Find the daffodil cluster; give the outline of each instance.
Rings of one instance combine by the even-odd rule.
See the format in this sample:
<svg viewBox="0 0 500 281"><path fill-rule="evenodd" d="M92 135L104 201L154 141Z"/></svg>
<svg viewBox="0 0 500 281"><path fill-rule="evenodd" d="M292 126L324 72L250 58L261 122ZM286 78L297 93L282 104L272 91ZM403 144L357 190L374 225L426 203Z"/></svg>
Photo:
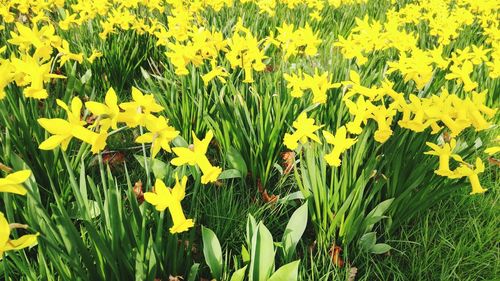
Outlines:
<svg viewBox="0 0 500 281"><path fill-rule="evenodd" d="M456 179L464 177L468 178L472 188L471 194L477 194L486 192L487 190L482 187L478 176L480 173L484 172L485 168L484 164L481 159L477 157L474 165L467 163L457 154L453 153L456 146L456 139L451 139L449 143L445 143L440 146L430 142L425 143L433 150L424 153L427 154L437 156L439 157L439 166L435 173L441 176L447 177L451 179ZM458 162L459 166L453 170L450 169L450 159L453 159Z"/></svg>
<svg viewBox="0 0 500 281"><path fill-rule="evenodd" d="M303 72L299 70L297 74L294 73L290 74L285 73L284 78L287 82L287 88L291 88L291 96L295 98L301 98L304 94L304 90L310 89L312 93L313 97L312 102L322 104L326 103L327 99L327 91L334 88L338 88L342 85L339 83L331 83L328 71L322 74L319 74L319 70L315 69L314 75L310 75L302 73Z"/></svg>

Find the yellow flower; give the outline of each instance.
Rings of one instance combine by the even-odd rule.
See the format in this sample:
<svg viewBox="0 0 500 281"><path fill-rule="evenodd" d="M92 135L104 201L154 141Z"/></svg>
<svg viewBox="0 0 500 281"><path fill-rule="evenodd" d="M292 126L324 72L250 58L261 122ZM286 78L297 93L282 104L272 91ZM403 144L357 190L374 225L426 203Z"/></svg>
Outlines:
<svg viewBox="0 0 500 281"><path fill-rule="evenodd" d="M49 119L45 118L40 118L36 121L48 132L53 135L47 139L40 144L39 148L43 150L51 150L55 148L60 145L62 150L65 152L73 136L71 130L72 132L72 125L66 120L58 118Z"/></svg>
<svg viewBox="0 0 500 281"><path fill-rule="evenodd" d="M342 85L339 83L332 83L331 84L328 71L320 75L316 68L313 76L305 74L304 83L305 87L311 89L313 96L313 103L322 103L320 104L326 103L327 99L326 93L329 89L334 88L338 88Z"/></svg>
<svg viewBox="0 0 500 281"><path fill-rule="evenodd" d="M165 151L170 152L171 150L169 143L179 135L179 131L175 130L175 128L170 126L167 119L163 116L156 117L151 115L147 117L146 127L149 132L137 137L135 141L138 143L152 143L151 150L151 157L155 157L160 150L162 147Z"/></svg>
<svg viewBox="0 0 500 281"><path fill-rule="evenodd" d="M57 47L60 57L60 66L63 66L66 62L70 60L74 60L78 62L80 65L83 61L83 55L82 53L76 54L71 52L69 47L69 43L65 40L63 40L61 46Z"/></svg>
<svg viewBox="0 0 500 281"><path fill-rule="evenodd" d="M28 170L23 170L21 171L15 172L11 174L7 175L7 177L3 178L0 179L0 192L5 192L17 194L21 195L25 195L27 192L26 188L22 186L22 183L26 181L30 176L32 171Z"/></svg>
<svg viewBox="0 0 500 281"><path fill-rule="evenodd" d="M464 87L464 91L469 92L475 89L478 85L477 83L472 81L470 77L470 75L473 71L473 65L471 61L468 60L463 63L461 67L460 66L455 64L450 67L451 73L447 74L444 78L448 80L456 79L460 80L463 83Z"/></svg>
<svg viewBox="0 0 500 281"><path fill-rule="evenodd" d="M246 83L251 83L254 81L253 76L253 70L258 71L262 71L266 68L263 60L268 57L264 55L264 51L259 49L259 43L255 37L248 31L245 32L245 36L241 36L237 30L232 37L228 41L229 50L226 54L226 59L230 62L231 68L235 69L239 67L243 69L245 73L245 79L242 81Z"/></svg>
<svg viewBox="0 0 500 281"><path fill-rule="evenodd" d="M484 172L485 166L481 159L477 156L474 170L468 163L462 162L458 168L453 171L451 178L455 178L468 177L471 184L472 190L470 193L470 195L483 193L488 190L482 187L479 180L478 174Z"/></svg>
<svg viewBox="0 0 500 281"><path fill-rule="evenodd" d="M134 87L132 87L132 95L133 101L121 103L119 107L126 111L120 118L131 128L140 125L144 126L146 121L146 117L152 113L156 113L162 111L164 108L156 102L153 95L149 94L145 95L141 91Z"/></svg>
<svg viewBox="0 0 500 281"><path fill-rule="evenodd" d="M348 99L344 101L349 110L349 113L355 116L353 121L348 122L346 125L348 131L353 134L359 135L362 131L361 124L364 123L366 124L371 112L372 105L370 101L365 101L364 96L359 96L355 103Z"/></svg>
<svg viewBox="0 0 500 281"><path fill-rule="evenodd" d="M292 73L291 75L286 73L283 75L285 80L287 81L287 88L291 88L291 96L295 98L299 98L303 96L304 92L302 91L308 88L306 86L304 83L303 75L301 71L299 70L298 74L296 74Z"/></svg>
<svg viewBox="0 0 500 281"><path fill-rule="evenodd" d="M208 85L209 82L215 78L218 78L222 83L226 83L226 80L223 78L229 76L229 74L224 67L220 66L218 66L213 62L211 63L212 67L212 70L206 74L201 76L205 86Z"/></svg>
<svg viewBox="0 0 500 281"><path fill-rule="evenodd" d="M0 212L0 260L3 256L3 253L7 251L14 250L18 250L35 245L37 243L37 239L38 233L36 234L24 235L17 239L12 240L9 238L11 230L10 226L2 212Z"/></svg>
<svg viewBox="0 0 500 281"><path fill-rule="evenodd" d="M103 149L106 145L107 133L104 129L99 133L94 132L84 127L85 121L81 120L81 114L82 102L78 97L74 97L71 104L71 109L67 104L60 100L56 100L57 104L67 111L68 120L57 118L49 119L45 118L41 118L36 121L46 130L53 135L39 145L39 148L43 150L51 150L60 145L64 152L67 148L69 143L73 137L75 137L83 141L92 145L91 152L96 153Z"/></svg>
<svg viewBox="0 0 500 281"><path fill-rule="evenodd" d="M439 156L439 168L434 172L438 175L443 176L448 176L448 177L453 175L453 173L450 169L449 164L450 157L452 157L454 148L456 147L456 140L452 139L449 143L445 143L442 147L430 142L426 142L427 145L433 149L433 150L425 152L424 154Z"/></svg>
<svg viewBox="0 0 500 281"><path fill-rule="evenodd" d="M185 196L185 189L187 181L187 177L184 175L180 183L176 174L176 185L171 189L166 187L162 180L157 179L155 183L155 188L154 192L145 192L144 197L145 201L155 206L156 210L163 211L168 208L170 212L173 221L173 225L170 229L171 234L183 232L194 226L194 223L192 219L186 219L182 209L181 202Z"/></svg>
<svg viewBox="0 0 500 281"><path fill-rule="evenodd" d="M298 116L297 120L293 122L293 127L297 130L292 134L286 133L284 137L284 145L291 150L295 150L298 146L299 140L303 144L307 143L308 139L310 139L318 143L322 143L319 138L314 132L320 129L323 125L319 126L314 124L315 120L311 118L307 118L307 114L303 112Z"/></svg>
<svg viewBox="0 0 500 281"><path fill-rule="evenodd" d="M203 174L201 181L203 185L209 182L215 182L222 171L221 167L214 166L211 164L206 156L207 149L210 142L213 137L212 131L208 131L204 139L200 141L197 137L194 132L192 132L194 143L192 149L183 147L176 147L172 148L173 152L178 156L171 160L171 164L176 166L180 166L185 164L192 165L197 165L201 170Z"/></svg>
<svg viewBox="0 0 500 281"><path fill-rule="evenodd" d="M393 106L386 107L383 105L378 106L372 106L370 118L376 120L378 127L374 135L374 139L378 142L383 143L387 141L393 132L391 128L392 119L396 112L392 107Z"/></svg>
<svg viewBox="0 0 500 281"><path fill-rule="evenodd" d="M493 155L500 152L500 146L493 146L488 148L484 150L484 152L490 155ZM500 143L500 135L495 138L495 141L499 143Z"/></svg>
<svg viewBox="0 0 500 281"><path fill-rule="evenodd" d="M18 86L26 86L23 91L24 95L27 97L31 97L37 99L44 99L48 97L48 93L44 87L44 83L48 82L52 78L66 78L63 76L50 73L51 62L43 63L37 58L31 57L26 55L21 58L23 59L13 58L12 60L12 64L15 68L16 74L14 78Z"/></svg>
<svg viewBox="0 0 500 281"><path fill-rule="evenodd" d="M110 88L107 92L105 98L105 104L100 103L91 101L85 103L86 108L92 113L99 116L98 120L96 122L96 126L97 124L101 125L101 130L107 131L110 127L114 130L116 130L119 119L120 108L117 104L118 101L117 96L113 88Z"/></svg>
<svg viewBox="0 0 500 281"><path fill-rule="evenodd" d="M324 156L324 160L325 159L329 165L337 167L341 165L341 161L340 157L342 153L343 153L357 142L357 139L347 138L347 130L345 126L341 126L337 131L335 135L334 135L327 131L323 131L323 134L327 142L328 143L333 145L333 148L331 152Z"/></svg>
<svg viewBox="0 0 500 281"><path fill-rule="evenodd" d="M93 50L91 54L87 59L88 62L92 64L93 63L95 59L102 57L103 55L102 53L96 50Z"/></svg>

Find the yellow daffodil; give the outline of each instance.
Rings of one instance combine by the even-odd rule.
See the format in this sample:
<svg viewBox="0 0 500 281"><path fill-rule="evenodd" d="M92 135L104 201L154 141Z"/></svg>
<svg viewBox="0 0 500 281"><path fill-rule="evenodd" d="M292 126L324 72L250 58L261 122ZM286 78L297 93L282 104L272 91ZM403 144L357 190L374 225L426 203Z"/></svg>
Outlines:
<svg viewBox="0 0 500 281"><path fill-rule="evenodd" d="M372 106L370 118L376 120L378 127L374 134L374 138L377 142L382 143L386 142L392 134L393 132L390 126L392 122L393 116L397 113L391 106L387 107L383 105L378 106Z"/></svg>
<svg viewBox="0 0 500 281"><path fill-rule="evenodd" d="M354 120L347 123L346 125L347 131L353 134L359 135L362 131L361 127L362 123L366 123L371 113L372 105L370 101L365 101L364 96L359 96L355 103L348 99L344 101L349 110L349 114L354 115Z"/></svg>
<svg viewBox="0 0 500 281"><path fill-rule="evenodd" d="M197 165L201 170L203 174L201 178L201 183L206 184L209 182L215 182L222 171L221 167L214 166L210 163L206 155L207 150L210 142L213 137L212 131L208 131L204 139L200 141L197 137L193 131L192 133L194 142L192 149L183 147L175 147L171 150L178 156L171 160L171 164L176 166L180 166L185 164L192 165Z"/></svg>
<svg viewBox="0 0 500 281"><path fill-rule="evenodd" d="M336 134L334 135L327 131L323 131L323 134L327 142L328 143L333 145L331 152L324 156L324 158L328 164L332 166L337 167L341 165L341 161L340 157L342 153L343 153L357 142L357 139L353 138L347 138L347 130L345 126L340 126L342 127L338 128Z"/></svg>
<svg viewBox="0 0 500 281"><path fill-rule="evenodd" d="M173 221L173 226L169 229L172 234L184 232L195 225L192 219L186 219L182 209L181 202L185 196L185 190L187 181L187 177L184 175L180 183L176 174L176 185L171 189L166 187L162 180L156 179L154 192L148 192L144 193L144 197L145 201L155 206L156 210L163 211L168 208Z"/></svg>
<svg viewBox="0 0 500 281"><path fill-rule="evenodd" d="M12 66L15 68L16 74L14 78L18 86L26 86L23 91L24 95L27 97L31 97L37 99L44 99L48 97L48 93L44 86L51 78L66 78L63 76L50 73L51 62L43 63L38 58L27 56L23 56L22 59L14 58L12 60Z"/></svg>
<svg viewBox="0 0 500 281"><path fill-rule="evenodd" d="M92 64L93 63L95 59L102 57L103 55L102 53L96 50L93 50L91 54L87 59L88 62Z"/></svg>
<svg viewBox="0 0 500 281"><path fill-rule="evenodd" d="M297 130L292 134L286 133L284 137L284 145L291 150L295 150L298 146L299 140L301 144L307 143L308 139L310 139L318 143L322 143L319 138L314 132L320 129L323 125L319 126L314 124L314 119L308 118L306 113L302 112L298 117L297 120L292 123L293 127Z"/></svg>
<svg viewBox="0 0 500 281"><path fill-rule="evenodd" d="M0 181L0 192L5 192L17 194L22 195L26 195L27 191L25 187L23 187L22 183L26 181L30 176L32 171L28 170L23 170L21 171L15 172L6 176L5 178L1 178Z"/></svg>
<svg viewBox="0 0 500 281"><path fill-rule="evenodd" d="M151 94L143 94L141 91L134 87L132 87L132 95L133 101L121 103L119 107L126 111L122 116L122 120L128 124L126 125L132 128L140 125L144 126L146 121L146 117L152 113L157 113L163 110L164 108L156 102L154 96Z"/></svg>
<svg viewBox="0 0 500 281"><path fill-rule="evenodd" d="M87 143L92 145L91 150L95 154L106 147L107 132L103 130L99 133L94 132L84 127L85 121L81 120L81 115L82 101L77 97L73 97L71 104L71 109L67 104L60 100L56 100L57 104L67 111L68 120L57 118L49 119L45 118L41 118L36 121L46 130L53 135L39 145L39 148L43 150L51 150L60 145L62 150L66 150L72 138L75 137Z"/></svg>
<svg viewBox="0 0 500 281"><path fill-rule="evenodd" d="M225 77L229 76L229 74L224 67L220 66L217 66L215 62L211 63L212 67L211 71L204 75L202 75L202 79L204 83L205 87L209 82L215 78L218 78L222 83L226 83Z"/></svg>
<svg viewBox="0 0 500 281"><path fill-rule="evenodd" d="M438 175L448 177L453 175L453 173L450 169L449 163L450 157L454 156L453 151L456 146L456 140L452 139L449 143L445 143L442 147L430 142L426 142L427 146L431 147L433 150L425 152L424 154L439 156L439 168L434 172Z"/></svg>
<svg viewBox="0 0 500 281"><path fill-rule="evenodd" d="M478 174L484 172L485 168L484 164L481 159L477 156L475 164L475 168L464 162L461 163L459 167L454 170L450 178L455 178L468 177L469 181L471 184L472 190L470 193L470 195L483 193L487 191L487 189L485 189L481 186Z"/></svg>
<svg viewBox="0 0 500 281"><path fill-rule="evenodd" d="M0 259L2 259L3 255L6 251L17 250L36 245L38 233L34 234L24 235L17 239L12 240L9 238L11 231L11 227L7 221L3 213L0 211Z"/></svg>
<svg viewBox="0 0 500 281"><path fill-rule="evenodd" d="M450 69L451 73L447 74L444 78L448 80L457 79L463 83L464 87L464 91L469 92L475 89L478 85L477 83L472 81L470 77L470 75L473 71L473 66L472 62L467 60L468 61L465 61L461 67L458 65L452 65Z"/></svg>
<svg viewBox="0 0 500 281"><path fill-rule="evenodd" d="M175 128L170 126L167 119L163 116L156 117L151 115L146 118L146 128L149 132L137 137L135 141L138 143L152 143L151 148L151 157L155 157L161 148L168 152L172 152L169 143L179 135L179 131L175 130Z"/></svg>
<svg viewBox="0 0 500 281"><path fill-rule="evenodd" d="M500 153L500 145L496 146L492 146L486 149L485 150L484 152L490 155L494 155L495 154ZM495 138L495 142L500 143L500 135Z"/></svg>
<svg viewBox="0 0 500 281"><path fill-rule="evenodd" d="M315 69L314 75L312 76L305 74L304 83L305 87L311 89L313 96L312 102L321 104L326 103L327 99L326 92L330 89L334 88L338 88L342 85L339 83L332 83L331 84L328 71L320 75L318 69Z"/></svg>
<svg viewBox="0 0 500 281"><path fill-rule="evenodd" d="M307 89L306 84L305 86L303 75L301 71L299 69L299 71L296 75L295 73L289 74L285 73L283 76L285 80L286 82L287 80L287 88L291 88L292 89L290 93L292 97L297 98L299 98L303 96L305 88L306 89Z"/></svg>
<svg viewBox="0 0 500 281"><path fill-rule="evenodd" d="M98 116L96 123L100 125L102 130L106 131L110 128L116 131L120 115L120 109L117 103L118 99L116 94L113 88L110 88L107 92L105 98L105 104L91 101L85 103L85 107L92 113Z"/></svg>

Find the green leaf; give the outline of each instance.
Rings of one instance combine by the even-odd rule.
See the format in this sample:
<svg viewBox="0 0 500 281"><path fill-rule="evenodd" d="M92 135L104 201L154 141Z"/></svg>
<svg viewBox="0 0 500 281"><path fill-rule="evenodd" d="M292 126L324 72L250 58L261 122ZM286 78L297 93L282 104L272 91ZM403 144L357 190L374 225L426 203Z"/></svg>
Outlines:
<svg viewBox="0 0 500 281"><path fill-rule="evenodd" d="M366 251L370 251L372 248L376 243L376 232L371 232L364 234L360 239L358 243L361 248Z"/></svg>
<svg viewBox="0 0 500 281"><path fill-rule="evenodd" d="M241 173L239 170L235 169L227 169L229 170L225 170L219 175L218 179L220 180L227 179L237 178L241 178Z"/></svg>
<svg viewBox="0 0 500 281"><path fill-rule="evenodd" d="M374 245L373 245L370 251L371 253L376 254L382 254L387 252L393 248L389 245L384 243L379 243Z"/></svg>
<svg viewBox="0 0 500 281"><path fill-rule="evenodd" d="M292 193L291 193L278 200L278 203L284 204L285 203L299 199L304 199L304 196L302 192L301 191L297 191Z"/></svg>
<svg viewBox="0 0 500 281"><path fill-rule="evenodd" d="M228 163L230 167L239 171L241 176L241 177L245 178L248 172L248 171L246 163L243 157L240 152L233 147L231 145L228 150L226 155Z"/></svg>
<svg viewBox="0 0 500 281"><path fill-rule="evenodd" d="M146 160L148 165L151 169L156 179L164 179L169 169L168 165L164 162L158 159L152 159L148 157ZM144 169L145 160L144 162L144 156L138 155L133 155L140 164Z"/></svg>
<svg viewBox="0 0 500 281"><path fill-rule="evenodd" d="M192 265L189 272L187 280L190 281L195 281L196 278L198 273L200 264L198 263L196 263Z"/></svg>
<svg viewBox="0 0 500 281"><path fill-rule="evenodd" d="M221 280L222 272L222 252L220 244L218 239L214 232L208 228L202 226L203 251L206 262L210 269L213 277L217 280Z"/></svg>
<svg viewBox="0 0 500 281"><path fill-rule="evenodd" d="M232 274L230 281L243 281L244 279L247 266L242 267L244 268L239 269Z"/></svg>
<svg viewBox="0 0 500 281"><path fill-rule="evenodd" d="M242 259L244 263L248 263L250 260L250 255L248 251L244 245L242 245L241 256L242 254Z"/></svg>
<svg viewBox="0 0 500 281"><path fill-rule="evenodd" d="M298 271L300 260L298 260L284 265L277 270L268 280L269 281L290 281L297 280L298 278Z"/></svg>
<svg viewBox="0 0 500 281"><path fill-rule="evenodd" d="M269 231L261 221L258 225L252 238L251 259L250 266L249 279L250 281L267 280L273 271L274 269L274 252L273 237Z"/></svg>
<svg viewBox="0 0 500 281"><path fill-rule="evenodd" d="M373 209L370 212L366 217L364 222L364 226L365 232L371 231L372 230L374 225L382 219L387 217L382 215L387 211L391 204L394 200L394 198L391 198L380 203Z"/></svg>
<svg viewBox="0 0 500 281"><path fill-rule="evenodd" d="M98 202L94 200L87 199L86 202L88 206L87 212L92 220L100 215L100 207ZM73 219L85 219L81 214L78 204L75 202L71 202L70 204L69 202L68 215Z"/></svg>
<svg viewBox="0 0 500 281"><path fill-rule="evenodd" d="M296 247L304 232L307 224L308 218L308 207L306 202L294 212L291 217L286 227L282 240L284 257L285 257L285 261L289 261L293 255Z"/></svg>

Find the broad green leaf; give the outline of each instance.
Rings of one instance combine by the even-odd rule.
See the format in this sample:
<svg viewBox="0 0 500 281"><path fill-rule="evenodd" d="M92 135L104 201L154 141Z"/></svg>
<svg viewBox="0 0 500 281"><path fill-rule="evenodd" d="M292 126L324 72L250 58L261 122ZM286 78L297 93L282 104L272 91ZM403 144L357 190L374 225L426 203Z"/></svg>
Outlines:
<svg viewBox="0 0 500 281"><path fill-rule="evenodd" d="M387 211L391 204L394 200L394 198L391 198L380 203L372 210L368 214L365 219L364 225L366 225L365 230L365 232L370 231L371 231L375 223L386 217L382 215Z"/></svg>
<svg viewBox="0 0 500 281"><path fill-rule="evenodd" d="M250 281L267 280L273 271L274 269L274 252L273 237L269 231L261 221L255 230L252 240L251 256L249 278Z"/></svg>
<svg viewBox="0 0 500 281"><path fill-rule="evenodd" d="M169 169L168 165L164 162L158 159L152 159L148 157L146 160L147 164L153 173L156 179L164 179ZM144 169L144 164L145 166L144 156L138 155L134 155L137 160Z"/></svg>
<svg viewBox="0 0 500 281"><path fill-rule="evenodd" d="M190 281L195 281L198 274L200 264L198 263L196 263L192 265L189 272L187 280Z"/></svg>
<svg viewBox="0 0 500 281"><path fill-rule="evenodd" d="M250 260L250 255L248 251L244 245L242 245L241 256L242 254L242 259L244 263L248 263Z"/></svg>
<svg viewBox="0 0 500 281"><path fill-rule="evenodd" d="M290 281L297 280L298 278L298 271L300 260L298 260L284 265L277 270L268 280L269 281Z"/></svg>
<svg viewBox="0 0 500 281"><path fill-rule="evenodd" d="M233 147L230 147L227 152L226 155L228 163L230 167L239 171L242 178L246 177L248 171L246 163L243 157L240 152Z"/></svg>
<svg viewBox="0 0 500 281"><path fill-rule="evenodd" d="M384 243L379 243L374 245L373 245L370 251L371 253L376 254L382 254L387 252L393 248L389 245Z"/></svg>
<svg viewBox="0 0 500 281"><path fill-rule="evenodd" d="M220 244L218 239L214 232L208 228L202 226L203 253L204 253L205 260L211 271L213 277L217 280L221 280L222 272L222 252Z"/></svg>
<svg viewBox="0 0 500 281"><path fill-rule="evenodd" d="M371 232L364 234L360 239L358 243L361 248L366 251L370 251L372 248L376 243L376 232Z"/></svg>
<svg viewBox="0 0 500 281"><path fill-rule="evenodd" d="M239 269L232 274L230 281L243 281L245 276L247 266L242 267L244 268Z"/></svg>
<svg viewBox="0 0 500 281"><path fill-rule="evenodd" d="M308 216L308 206L306 202L293 213L286 227L282 240L284 256L286 261L290 261L295 251L295 249L305 230L307 224Z"/></svg>
<svg viewBox="0 0 500 281"><path fill-rule="evenodd" d="M218 179L220 180L227 179L237 178L241 178L241 173L239 170L235 169L227 169L229 170L225 170L219 175Z"/></svg>

